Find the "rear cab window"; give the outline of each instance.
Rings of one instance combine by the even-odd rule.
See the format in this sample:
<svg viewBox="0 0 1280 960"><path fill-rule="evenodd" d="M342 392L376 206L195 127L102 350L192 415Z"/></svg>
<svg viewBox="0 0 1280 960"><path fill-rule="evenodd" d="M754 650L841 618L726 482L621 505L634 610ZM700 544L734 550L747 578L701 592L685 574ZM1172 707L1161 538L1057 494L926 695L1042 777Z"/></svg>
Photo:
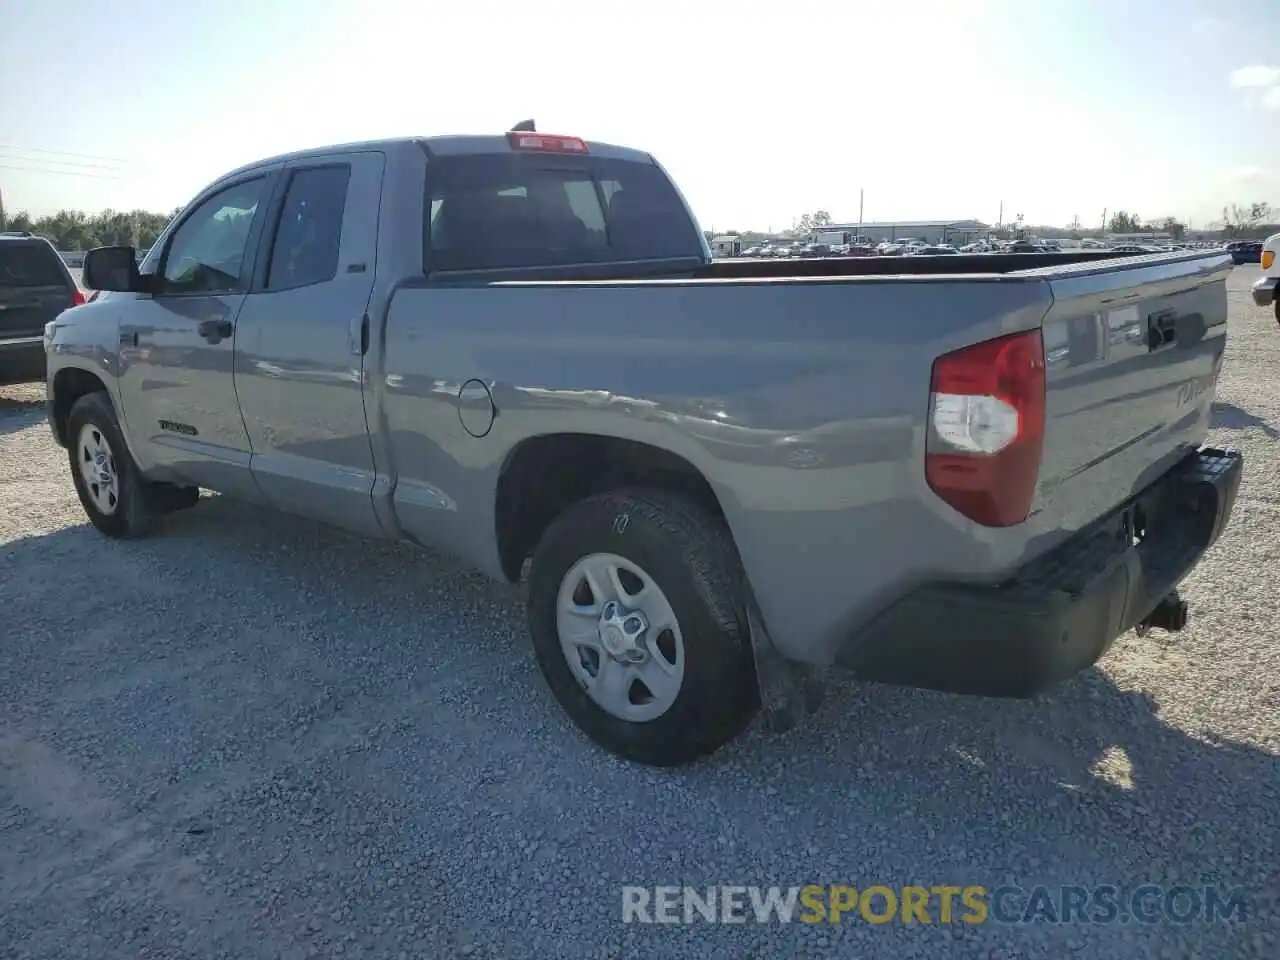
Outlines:
<svg viewBox="0 0 1280 960"><path fill-rule="evenodd" d="M41 240L7 240L0 240L0 287L15 288L52 287L69 288L73 285L70 276L56 251L47 243Z"/></svg>
<svg viewBox="0 0 1280 960"><path fill-rule="evenodd" d="M435 156L428 164L428 201L424 248L427 271L494 270L702 257L701 239L679 194L659 167L650 162L606 158L515 153Z"/></svg>

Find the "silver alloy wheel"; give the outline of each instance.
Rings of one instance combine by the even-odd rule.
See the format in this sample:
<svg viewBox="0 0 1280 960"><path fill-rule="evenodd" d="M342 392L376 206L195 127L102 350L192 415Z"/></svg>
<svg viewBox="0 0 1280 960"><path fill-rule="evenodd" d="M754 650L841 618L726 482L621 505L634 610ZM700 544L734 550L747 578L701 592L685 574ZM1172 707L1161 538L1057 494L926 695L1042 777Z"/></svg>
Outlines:
<svg viewBox="0 0 1280 960"><path fill-rule="evenodd" d="M97 509L104 515L113 515L119 502L119 483L114 455L104 433L92 423L87 423L81 428L77 443L77 459L86 491Z"/></svg>
<svg viewBox="0 0 1280 960"><path fill-rule="evenodd" d="M573 675L596 704L613 716L631 722L647 722L662 716L675 702L682 684L685 662L683 639L676 616L665 595L649 575L635 563L615 554L597 553L579 559L564 576L558 592L556 610L557 628L562 650Z"/></svg>

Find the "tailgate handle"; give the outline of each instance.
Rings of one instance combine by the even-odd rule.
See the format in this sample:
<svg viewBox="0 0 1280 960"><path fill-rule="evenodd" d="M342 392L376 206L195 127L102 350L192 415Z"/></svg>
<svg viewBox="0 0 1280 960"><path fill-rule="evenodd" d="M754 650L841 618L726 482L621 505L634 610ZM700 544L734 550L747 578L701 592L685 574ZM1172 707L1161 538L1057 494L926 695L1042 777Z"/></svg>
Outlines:
<svg viewBox="0 0 1280 960"><path fill-rule="evenodd" d="M1177 310L1166 310L1149 315L1147 319L1147 342L1150 351L1155 351L1175 344L1177 339Z"/></svg>

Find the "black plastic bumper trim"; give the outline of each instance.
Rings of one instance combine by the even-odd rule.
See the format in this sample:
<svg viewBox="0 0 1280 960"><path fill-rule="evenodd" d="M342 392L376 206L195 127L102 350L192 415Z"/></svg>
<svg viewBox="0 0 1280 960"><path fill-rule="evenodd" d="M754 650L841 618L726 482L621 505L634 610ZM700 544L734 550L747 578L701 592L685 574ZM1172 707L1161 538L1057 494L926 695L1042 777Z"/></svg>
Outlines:
<svg viewBox="0 0 1280 960"><path fill-rule="evenodd" d="M1242 475L1243 457L1237 452L1205 448L1188 457L1140 494L997 585L939 583L922 586L890 606L847 641L836 661L864 679L976 695L1026 697L1046 690L1098 661L1117 637L1149 616L1163 597L1172 592L1222 533L1234 505Z"/></svg>
<svg viewBox="0 0 1280 960"><path fill-rule="evenodd" d="M1265 276L1255 281L1251 288L1251 294L1256 306L1268 306L1277 300L1277 291L1280 287L1280 278Z"/></svg>

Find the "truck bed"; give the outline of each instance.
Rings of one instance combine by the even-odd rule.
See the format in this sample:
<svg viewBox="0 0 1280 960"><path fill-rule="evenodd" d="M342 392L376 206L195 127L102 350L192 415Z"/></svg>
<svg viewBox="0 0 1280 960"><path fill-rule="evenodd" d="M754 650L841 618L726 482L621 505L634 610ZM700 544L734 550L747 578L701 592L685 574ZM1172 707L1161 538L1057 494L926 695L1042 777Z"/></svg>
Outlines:
<svg viewBox="0 0 1280 960"><path fill-rule="evenodd" d="M1203 443L1225 340L1227 256L1194 252L1127 256L1069 253L719 263L639 277L613 266L606 277L556 276L421 281L400 285L389 306L370 421L385 423L396 514L413 536L493 569L493 531L476 525L509 450L546 432L609 436L667 449L705 475L721 503L777 643L798 656L829 662L848 626L922 580L997 581L1129 498ZM1032 514L1024 523L1002 529L977 526L941 502L925 485L924 464L931 367L938 356L993 338L1031 329L1042 332L1046 371L1044 450ZM498 415L488 435L472 440L458 425L457 391L466 382L486 385ZM1149 350L1147 325L1155 317L1175 332L1176 343ZM817 557L802 583L792 578L801 557ZM817 609L844 609L848 622L824 620ZM803 636L824 638L816 648L791 647Z"/></svg>
<svg viewBox="0 0 1280 960"><path fill-rule="evenodd" d="M1178 251L1167 254L1128 254L1109 251L1081 250L1054 253L973 254L918 256L837 257L764 260L732 259L714 261L693 272L695 277L711 279L768 279L784 277L836 277L1001 274L1085 264L1100 264L1118 260L1161 259L1204 256L1202 251Z"/></svg>
<svg viewBox="0 0 1280 960"><path fill-rule="evenodd" d="M1040 254L986 254L895 257L837 257L780 259L774 260L728 259L706 262L691 259L561 266L461 272L432 276L432 286L471 286L502 282L694 280L727 281L831 280L864 278L961 277L1031 275L1047 276L1046 271L1103 271L1152 262L1173 263L1216 256L1229 263L1227 255L1219 251L1181 251L1153 254L1138 254L1083 250Z"/></svg>

